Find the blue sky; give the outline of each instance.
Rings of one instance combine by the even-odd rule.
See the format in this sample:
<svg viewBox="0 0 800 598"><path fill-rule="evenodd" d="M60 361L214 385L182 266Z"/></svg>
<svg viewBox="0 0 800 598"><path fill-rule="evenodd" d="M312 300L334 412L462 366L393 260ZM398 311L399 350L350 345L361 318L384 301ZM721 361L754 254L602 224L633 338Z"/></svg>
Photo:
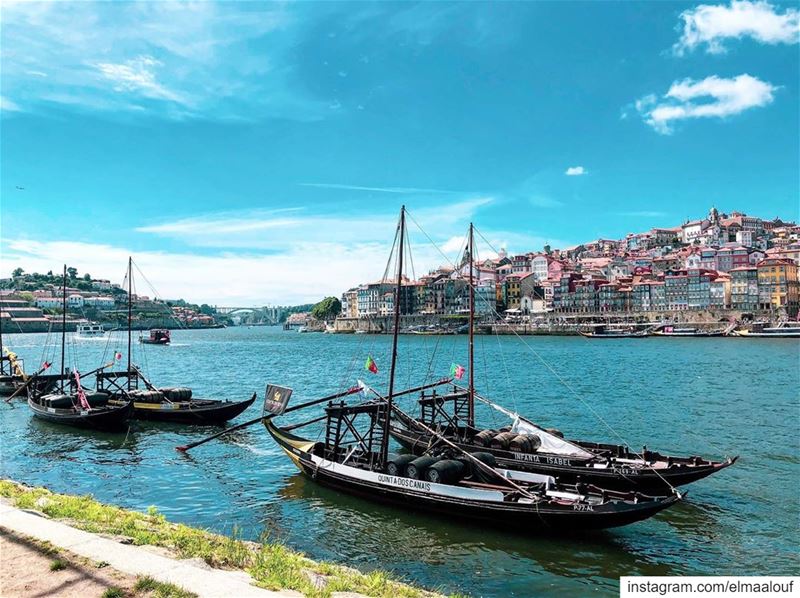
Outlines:
<svg viewBox="0 0 800 598"><path fill-rule="evenodd" d="M546 241L556 246L680 223L716 207L770 217L799 218L798 19L797 4L640 2L440 3L42 3L8 3L0 11L0 122L1 276L18 266L30 270L55 270L65 261L94 275L120 280L130 252L162 295L223 304L287 303L311 300L381 276L398 208L404 202L435 242L454 254L470 218L494 246L516 251L539 250ZM418 273L444 260L418 233L414 251Z"/></svg>

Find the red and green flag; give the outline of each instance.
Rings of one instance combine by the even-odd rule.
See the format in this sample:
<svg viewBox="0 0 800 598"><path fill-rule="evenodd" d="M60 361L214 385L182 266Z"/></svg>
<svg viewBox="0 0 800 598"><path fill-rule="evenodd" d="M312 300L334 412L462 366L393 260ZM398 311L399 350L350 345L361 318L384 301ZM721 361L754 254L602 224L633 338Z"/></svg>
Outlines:
<svg viewBox="0 0 800 598"><path fill-rule="evenodd" d="M462 366L452 362L450 372L450 376L456 379L461 380L465 372L465 368Z"/></svg>
<svg viewBox="0 0 800 598"><path fill-rule="evenodd" d="M370 356L368 356L364 366L364 368L374 374L378 374L378 369L377 365L373 359L370 354Z"/></svg>

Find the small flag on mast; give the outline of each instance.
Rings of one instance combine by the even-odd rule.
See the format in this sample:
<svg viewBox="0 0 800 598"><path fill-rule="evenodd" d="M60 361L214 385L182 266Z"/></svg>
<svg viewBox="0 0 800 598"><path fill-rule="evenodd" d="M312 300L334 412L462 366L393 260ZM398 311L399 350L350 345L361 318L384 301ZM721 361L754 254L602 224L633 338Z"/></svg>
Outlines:
<svg viewBox="0 0 800 598"><path fill-rule="evenodd" d="M378 369L377 365L370 354L365 363L364 368L374 374L378 374Z"/></svg>
<svg viewBox="0 0 800 598"><path fill-rule="evenodd" d="M456 379L461 380L465 372L465 368L463 366L453 363L450 370L450 376Z"/></svg>
<svg viewBox="0 0 800 598"><path fill-rule="evenodd" d="M116 361L120 361L122 357L122 353L116 350L114 358Z"/></svg>

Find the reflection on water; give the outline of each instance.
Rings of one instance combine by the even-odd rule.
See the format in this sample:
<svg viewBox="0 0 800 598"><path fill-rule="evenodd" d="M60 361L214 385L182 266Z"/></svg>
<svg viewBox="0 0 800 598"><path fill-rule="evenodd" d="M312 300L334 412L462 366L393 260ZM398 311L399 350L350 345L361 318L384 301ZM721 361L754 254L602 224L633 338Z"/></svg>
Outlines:
<svg viewBox="0 0 800 598"><path fill-rule="evenodd" d="M643 523L581 537L534 536L494 531L481 524L444 520L369 502L320 487L301 475L258 425L226 435L185 455L173 448L217 432L215 427L133 422L126 435L89 432L34 420L24 402L0 406L0 475L65 492L94 495L100 500L143 511L153 504L169 518L225 533L237 527L246 538L257 539L265 534L315 557L344 563L364 569L382 568L426 586L487 596L580 595L589 591L617 596L620 575L741 574L798 574L800 564L793 542L800 506L795 488L800 466L795 414L798 404L800 344L795 341L738 342L727 339L654 339L610 344L576 338L526 338L632 447L643 445L683 454L743 455L735 466L690 487L687 500ZM333 392L366 375L378 389L386 383L390 339L365 335L304 335L265 328L175 332L177 344L134 355L157 385L191 385L197 395L241 401L270 381L293 386L297 403ZM614 440L608 431L536 361L517 338L480 338L476 380L482 392L578 438ZM442 367L431 369L430 379L446 374L451 362L465 362L466 344L463 338L404 337L398 368L400 383L418 383L435 349ZM68 361L88 368L103 362L104 343L74 343ZM7 341L21 357L37 362L46 335L12 335ZM352 368L350 379L342 375L368 351L382 367L377 377ZM478 414L488 424L499 425L498 413L486 409ZM258 415L255 406L239 418L242 422ZM320 430L309 426L303 433L317 439ZM403 406L413 410L413 399L405 398Z"/></svg>

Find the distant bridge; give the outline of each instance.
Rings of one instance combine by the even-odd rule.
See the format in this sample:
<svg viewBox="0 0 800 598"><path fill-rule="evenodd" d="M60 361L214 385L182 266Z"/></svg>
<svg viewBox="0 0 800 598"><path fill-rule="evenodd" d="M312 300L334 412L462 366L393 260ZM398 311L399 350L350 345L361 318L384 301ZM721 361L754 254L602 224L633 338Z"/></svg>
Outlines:
<svg viewBox="0 0 800 598"><path fill-rule="evenodd" d="M266 306L261 307L255 306L217 306L215 309L220 313L239 319L243 323L262 323L264 322L277 324L280 320L286 309L280 307Z"/></svg>

